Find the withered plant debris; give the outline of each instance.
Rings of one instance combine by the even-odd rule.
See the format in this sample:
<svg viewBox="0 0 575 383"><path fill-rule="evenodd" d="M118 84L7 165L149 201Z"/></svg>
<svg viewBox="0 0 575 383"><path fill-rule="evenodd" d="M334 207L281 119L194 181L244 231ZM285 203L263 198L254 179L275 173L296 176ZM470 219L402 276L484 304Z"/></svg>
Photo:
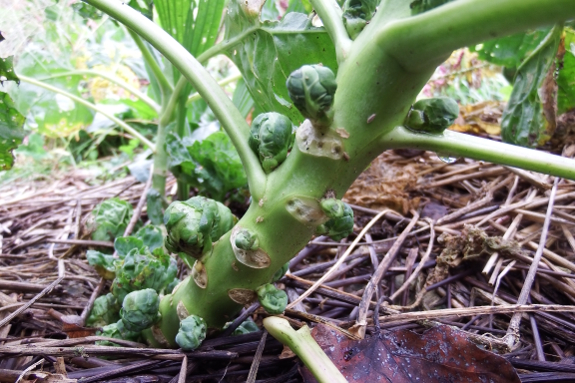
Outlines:
<svg viewBox="0 0 575 383"><path fill-rule="evenodd" d="M487 382L498 383L519 383L520 380L512 365L504 358L494 353L481 349L467 339L465 333L445 325L436 326L420 334L404 329L376 332L371 337L359 341L350 339L323 324L319 324L312 330L312 335L343 374L349 383L378 382L410 383L419 382L433 383L454 382L479 383ZM304 375L306 383L317 383L307 370Z"/></svg>

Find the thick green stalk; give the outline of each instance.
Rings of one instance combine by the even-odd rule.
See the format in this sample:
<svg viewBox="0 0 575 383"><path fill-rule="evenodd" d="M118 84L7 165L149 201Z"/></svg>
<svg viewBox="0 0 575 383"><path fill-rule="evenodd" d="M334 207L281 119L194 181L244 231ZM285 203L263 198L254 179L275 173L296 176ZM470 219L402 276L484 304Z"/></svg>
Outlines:
<svg viewBox="0 0 575 383"><path fill-rule="evenodd" d="M487 161L499 164L512 166L571 179L575 179L575 164L573 160L563 157L549 154L545 152L530 149L481 138L475 136L448 130L441 134L433 134L417 133L400 126L380 138L382 149L401 148L415 148L435 151L439 155L443 157L463 157Z"/></svg>
<svg viewBox="0 0 575 383"><path fill-rule="evenodd" d="M247 143L247 136L249 132L249 127L241 114L205 69L188 51L157 25L127 5L113 0L85 0L90 4L101 10L121 22L144 38L172 62L204 98L228 134L232 142L237 149L247 175L250 189L253 197L262 196L266 186L266 177L257 157L249 147Z"/></svg>
<svg viewBox="0 0 575 383"><path fill-rule="evenodd" d="M78 103L83 105L92 110L103 115L115 123L147 146L154 152L156 151L156 146L144 136L135 129L123 121L92 103L82 98L65 91L61 89L37 80L23 75L19 75L20 80L43 88L52 91L52 92L61 94L69 98Z"/></svg>
<svg viewBox="0 0 575 383"><path fill-rule="evenodd" d="M343 62L347 57L352 41L349 36L343 23L342 16L342 11L335 0L311 0L312 6L322 21L323 24L335 45L338 64L339 63Z"/></svg>
<svg viewBox="0 0 575 383"><path fill-rule="evenodd" d="M153 100L149 97L121 79L117 77L104 72L93 70L74 70L72 71L62 72L49 75L38 80L42 81L53 78L62 77L72 76L77 75L87 75L101 77L123 88L133 95L140 99L152 108L159 113L160 111L160 106Z"/></svg>
<svg viewBox="0 0 575 383"><path fill-rule="evenodd" d="M166 123L164 118L161 118L158 127L156 137L156 144L158 149L153 157L153 165L152 188L159 192L161 197L165 196L166 179L168 175L168 155L166 151L165 141L167 133L166 130L170 122Z"/></svg>
<svg viewBox="0 0 575 383"><path fill-rule="evenodd" d="M443 61L444 57L456 49L525 30L568 20L575 17L575 2L571 0L458 0L444 5L414 17L405 18L386 25L373 36L379 42L384 40L389 52L408 70L420 70L432 63L436 65ZM377 15L372 24L377 26Z"/></svg>

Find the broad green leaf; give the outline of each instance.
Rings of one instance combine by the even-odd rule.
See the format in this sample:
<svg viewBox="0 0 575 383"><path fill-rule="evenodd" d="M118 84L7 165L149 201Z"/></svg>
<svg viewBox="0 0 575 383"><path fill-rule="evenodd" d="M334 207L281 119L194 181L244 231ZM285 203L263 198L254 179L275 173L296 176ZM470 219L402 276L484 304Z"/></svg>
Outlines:
<svg viewBox="0 0 575 383"><path fill-rule="evenodd" d="M159 227L152 225L146 225L136 232L135 237L139 239L143 242L143 245L148 247L152 253L155 249L163 247L164 243L164 235L162 231Z"/></svg>
<svg viewBox="0 0 575 383"><path fill-rule="evenodd" d="M575 108L575 31L569 27L564 29L565 34L564 43L565 53L563 57L563 62L557 78L558 92L557 107L558 105L558 116Z"/></svg>
<svg viewBox="0 0 575 383"><path fill-rule="evenodd" d="M0 58L0 84L3 84L4 81L14 81L19 84L20 81L14 70L13 63L14 56L10 56L6 58Z"/></svg>
<svg viewBox="0 0 575 383"><path fill-rule="evenodd" d="M191 39L186 35L193 21L193 11L196 6L196 1L192 0L156 0L154 3L159 18L159 22L163 29L187 49L190 50Z"/></svg>
<svg viewBox="0 0 575 383"><path fill-rule="evenodd" d="M480 59L502 66L513 68L519 66L527 56L529 56L548 34L551 28L543 28L533 31L520 33L500 38L487 41L470 48L471 51L477 52Z"/></svg>
<svg viewBox="0 0 575 383"><path fill-rule="evenodd" d="M10 93L14 100L16 106L28 119L27 124L34 125L38 132L51 137L64 137L86 128L92 123L94 116L93 111L82 105L76 103L67 97L24 82L17 88L10 89ZM82 86L84 79L79 75L51 78L47 78L53 73L70 71L75 69L69 57L59 57L56 52L29 49L20 56L17 65L17 73L38 79L46 78L43 82L64 90L77 96L82 97L84 93Z"/></svg>
<svg viewBox="0 0 575 383"><path fill-rule="evenodd" d="M168 163L169 170L173 173L175 177L195 186L197 186L197 180L195 170L197 165L193 160L183 140L173 133L169 133L166 138L166 151L169 157L169 165Z"/></svg>
<svg viewBox="0 0 575 383"><path fill-rule="evenodd" d="M287 10L286 8L286 13L295 12L304 13L308 13L312 12L313 8L310 3L309 0L290 0L289 3Z"/></svg>
<svg viewBox="0 0 575 383"><path fill-rule="evenodd" d="M169 168L176 177L196 187L202 195L206 195L219 201L223 201L227 193L235 189L245 187L248 182L238 155L228 136L222 132L215 132L202 141L196 141L192 143L189 137L182 139L172 133L167 136L166 141L167 152L169 153Z"/></svg>
<svg viewBox="0 0 575 383"><path fill-rule="evenodd" d="M195 20L191 23L187 23L186 27L186 39L190 39L189 46L190 53L196 57L212 46L213 46L217 38L222 17L222 12L228 0L199 0L197 7L198 11Z"/></svg>
<svg viewBox="0 0 575 383"><path fill-rule="evenodd" d="M152 19L153 13L153 5L154 1L150 0L132 0L128 2L130 6L141 13L145 16L150 19Z"/></svg>
<svg viewBox="0 0 575 383"><path fill-rule="evenodd" d="M133 210L132 205L125 201L118 198L113 198L106 200L96 206L92 213L91 219L88 224L89 229L92 231L92 239L99 241L112 241L117 237L122 236L131 218Z"/></svg>
<svg viewBox="0 0 575 383"><path fill-rule="evenodd" d="M548 90L554 86L553 72L554 64L561 37L562 28L555 28L544 42L518 69L515 80L514 88L503 116L501 125L502 131L502 137L504 141L523 146L532 147L543 145L549 140L555 128L554 94Z"/></svg>
<svg viewBox="0 0 575 383"><path fill-rule="evenodd" d="M116 253L120 259L124 259L129 252L134 249L137 249L139 252L144 251L145 246L143 240L134 236L128 236L126 237L118 237L114 242L114 248Z"/></svg>
<svg viewBox="0 0 575 383"><path fill-rule="evenodd" d="M10 170L14 161L12 151L20 145L24 137L23 125L25 120L24 116L16 109L12 100L8 94L0 91L0 170Z"/></svg>
<svg viewBox="0 0 575 383"><path fill-rule="evenodd" d="M249 92L246 85L245 80L241 79L236 83L236 88L232 97L232 100L234 104L240 111L244 118L248 116L249 113L253 107L254 101Z"/></svg>
<svg viewBox="0 0 575 383"><path fill-rule="evenodd" d="M105 279L114 279L115 273L116 268L114 262L119 259L110 254L106 254L95 250L88 250L86 254L87 259L89 264L94 267L100 276Z"/></svg>
<svg viewBox="0 0 575 383"><path fill-rule="evenodd" d="M301 123L304 119L294 106L289 98L285 84L290 73L306 64L322 64L336 72L337 65L333 43L323 28L313 27L307 15L299 13L287 13L281 21L269 21L261 22L258 17L259 9L243 7L243 0L231 0L225 18L226 41L237 40L237 44L230 46L227 53L241 71L247 86L256 104L256 109L261 109L265 111L274 111L286 115L296 124ZM238 36L243 36L238 41Z"/></svg>
<svg viewBox="0 0 575 383"><path fill-rule="evenodd" d="M235 189L245 186L247 183L247 178L244 172L242 164L238 154L227 134L220 132L216 132L201 142L196 141L189 150L192 157L201 167L196 168L196 173L200 178L200 190L204 189L208 195L217 200L222 201L227 193Z"/></svg>

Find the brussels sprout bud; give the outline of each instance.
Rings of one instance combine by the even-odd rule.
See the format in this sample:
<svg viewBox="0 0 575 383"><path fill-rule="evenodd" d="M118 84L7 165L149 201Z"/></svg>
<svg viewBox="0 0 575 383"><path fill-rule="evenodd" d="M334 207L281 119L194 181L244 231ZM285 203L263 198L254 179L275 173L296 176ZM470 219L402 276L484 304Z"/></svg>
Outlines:
<svg viewBox="0 0 575 383"><path fill-rule="evenodd" d="M272 283L273 283L279 280L285 275L288 270L289 266L289 262L286 262L273 276L271 282Z"/></svg>
<svg viewBox="0 0 575 383"><path fill-rule="evenodd" d="M256 290L260 304L268 313L273 314L278 314L282 313L285 309L287 305L288 299L287 295L284 291L279 289L271 284L266 284L261 286Z"/></svg>
<svg viewBox="0 0 575 383"><path fill-rule="evenodd" d="M232 335L241 335L260 331L260 330L256 324L256 323L249 319L241 323L232 333Z"/></svg>
<svg viewBox="0 0 575 383"><path fill-rule="evenodd" d="M355 39L359 33L363 30L367 23L372 17L375 11L378 1L374 0L346 0L343 6L343 21L348 33L352 39Z"/></svg>
<svg viewBox="0 0 575 383"><path fill-rule="evenodd" d="M437 98L423 99L418 101L414 104L409 112L405 121L405 126L410 129L415 131L436 134L442 133L446 129L453 123L459 114L459 108L457 102L450 98L442 97Z"/></svg>
<svg viewBox="0 0 575 383"><path fill-rule="evenodd" d="M277 167L286 159L287 155L293 144L294 140L293 127L289 118L280 114L273 112L258 115L255 119L252 124L248 143L252 150L258 155L263 168L266 173L269 173Z"/></svg>
<svg viewBox="0 0 575 383"><path fill-rule="evenodd" d="M134 341L138 341L140 337L140 332L136 332L128 330L121 319L116 322L103 327L101 331L97 332L96 335L112 338L119 339ZM96 344L101 345L112 346L116 346L116 344L108 341L97 341Z"/></svg>
<svg viewBox="0 0 575 383"><path fill-rule="evenodd" d="M329 68L319 65L304 65L299 69L291 73L287 80L286 84L288 91L290 97L303 116L310 119L314 127L321 128L329 125L331 116L329 114L337 86L334 73Z"/></svg>
<svg viewBox="0 0 575 383"><path fill-rule="evenodd" d="M119 316L120 305L116 298L110 293L99 297L94 301L94 304L89 316L86 321L86 325L89 327L101 327L117 321L120 317Z"/></svg>
<svg viewBox="0 0 575 383"><path fill-rule="evenodd" d="M350 206L342 201L331 198L329 199L325 199L321 201L321 207L325 214L329 217L328 221L318 227L316 230L318 234L326 234L335 241L338 241L348 236L353 232L354 218L353 211Z"/></svg>
<svg viewBox="0 0 575 383"><path fill-rule="evenodd" d="M159 308L160 298L154 289L145 289L144 290L134 291L128 294L124 299L120 315L122 321L126 329L130 331L140 332L150 327L160 319Z"/></svg>
<svg viewBox="0 0 575 383"><path fill-rule="evenodd" d="M203 318L195 315L191 315L180 322L180 327L175 339L176 343L184 350L193 350L200 346L200 345L206 336L207 325Z"/></svg>
<svg viewBox="0 0 575 383"><path fill-rule="evenodd" d="M259 248L259 241L256 234L247 229L241 228L237 233L235 237L235 244L237 248L244 250L255 250Z"/></svg>
<svg viewBox="0 0 575 383"><path fill-rule="evenodd" d="M216 241L224 234L232 228L236 221L235 217L227 207L220 203L203 197L194 197L184 202L174 202L167 208L164 217L164 221L168 234L165 243L167 249L172 252L183 252L195 258L199 258L205 253L211 249L212 242Z"/></svg>

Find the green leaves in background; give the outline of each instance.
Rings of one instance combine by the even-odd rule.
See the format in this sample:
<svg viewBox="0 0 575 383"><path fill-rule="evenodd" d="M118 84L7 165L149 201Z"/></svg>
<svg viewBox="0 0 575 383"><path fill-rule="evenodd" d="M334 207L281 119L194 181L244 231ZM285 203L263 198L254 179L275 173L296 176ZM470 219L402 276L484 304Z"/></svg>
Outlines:
<svg viewBox="0 0 575 383"><path fill-rule="evenodd" d="M516 68L532 53L548 34L551 28L543 28L538 30L520 33L488 41L470 48L471 51L477 52L480 59L494 64L511 68Z"/></svg>
<svg viewBox="0 0 575 383"><path fill-rule="evenodd" d="M20 145L24 137L23 126L25 119L16 109L12 100L8 94L0 91L0 170L10 170L14 161L12 151Z"/></svg>
<svg viewBox="0 0 575 383"><path fill-rule="evenodd" d="M503 116L501 124L503 140L518 145L530 147L541 146L549 140L555 129L555 113L556 91L554 78L556 54L561 40L562 28L555 27L536 50L519 66L515 79L514 88Z"/></svg>
<svg viewBox="0 0 575 383"><path fill-rule="evenodd" d="M336 71L337 65L333 43L323 28L313 27L307 15L300 13L287 13L281 21L259 21L259 9L243 7L244 2L240 0L232 0L229 4L227 13L224 20L226 41L234 40L238 43L230 46L227 53L241 71L247 86L256 104L256 109L267 111L275 111L290 117L294 125L303 122L303 117L292 104L288 96L285 82L290 73L306 64L322 64Z"/></svg>
<svg viewBox="0 0 575 383"><path fill-rule="evenodd" d="M11 97L6 93L0 91L0 170L10 170L14 161L12 151L20 145L24 137L23 125L25 121L24 116L17 110ZM0 58L0 85L7 81L13 81L19 83L19 79L16 74L13 67L13 56L5 58ZM0 32L0 43L5 39Z"/></svg>
<svg viewBox="0 0 575 383"><path fill-rule="evenodd" d="M19 84L20 81L14 70L13 66L13 62L14 56L10 56L6 58L0 58L0 84L3 84L4 81L13 81ZM1 33L0 36L1 38Z"/></svg>
<svg viewBox="0 0 575 383"><path fill-rule="evenodd" d="M563 62L557 78L558 93L557 100L558 116L575 108L575 31L570 28L564 28L564 47L565 51L563 57Z"/></svg>
<svg viewBox="0 0 575 383"><path fill-rule="evenodd" d="M188 138L181 139L173 133L169 134L166 139L167 151L170 157L170 169L178 179L182 179L197 188L201 194L222 201L226 198L226 194L230 191L247 186L247 179L238 154L227 135L221 131L212 134L202 141L191 142Z"/></svg>

